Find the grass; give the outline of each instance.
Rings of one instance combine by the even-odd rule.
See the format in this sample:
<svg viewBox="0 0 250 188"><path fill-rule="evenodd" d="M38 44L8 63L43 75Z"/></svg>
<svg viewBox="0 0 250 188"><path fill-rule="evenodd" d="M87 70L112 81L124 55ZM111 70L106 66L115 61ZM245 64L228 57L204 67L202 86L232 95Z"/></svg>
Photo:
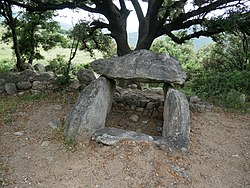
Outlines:
<svg viewBox="0 0 250 188"><path fill-rule="evenodd" d="M65 56L65 58L66 62L69 58L70 50L69 48L65 48L57 47L47 52L43 50L41 50L41 54L46 58L42 60L34 60L33 64L40 63L47 65L49 61L55 58L57 54ZM5 60L9 62L13 62L14 64L15 59L13 55L13 51L11 48L11 44L8 45L1 42L0 45L0 62ZM90 54L86 52L82 51L77 51L77 53L75 57L72 62L74 64L87 64L95 60L94 58L90 57ZM97 59L102 57L102 55L100 52L96 51L95 54Z"/></svg>
<svg viewBox="0 0 250 188"><path fill-rule="evenodd" d="M43 100L48 97L48 94L41 93L35 94L25 93L27 94L25 94L21 96L8 96L10 95L5 96L1 96L0 101L0 117L4 122L5 123L11 123L16 120L15 119L14 113L15 113L18 107L19 106L23 105L27 105L35 101Z"/></svg>

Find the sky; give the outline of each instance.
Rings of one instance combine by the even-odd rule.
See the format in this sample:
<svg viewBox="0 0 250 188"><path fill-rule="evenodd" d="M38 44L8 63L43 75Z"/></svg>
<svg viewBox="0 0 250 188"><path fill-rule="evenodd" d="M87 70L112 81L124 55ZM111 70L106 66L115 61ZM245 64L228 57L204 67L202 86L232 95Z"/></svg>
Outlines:
<svg viewBox="0 0 250 188"><path fill-rule="evenodd" d="M61 23L68 24L72 26L76 23L78 22L78 20L85 18L87 19L88 17L88 12L81 10L75 10L65 9L63 10L59 10L58 13L59 14L56 18L55 16L55 20ZM127 21L127 30L129 33L132 32L137 32L138 30L139 23L137 18L136 13L133 7L131 2L127 2L127 8L131 11ZM147 8L147 4L148 3L140 2L142 9L145 15ZM116 5L119 6L119 4Z"/></svg>

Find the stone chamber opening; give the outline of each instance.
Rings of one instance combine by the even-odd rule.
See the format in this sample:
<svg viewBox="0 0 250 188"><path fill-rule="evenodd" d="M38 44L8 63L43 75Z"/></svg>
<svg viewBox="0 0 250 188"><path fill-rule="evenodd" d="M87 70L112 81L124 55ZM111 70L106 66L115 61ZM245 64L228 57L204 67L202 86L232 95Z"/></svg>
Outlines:
<svg viewBox="0 0 250 188"><path fill-rule="evenodd" d="M146 134L152 136L162 136L163 121L164 99L163 88L143 88L142 90L138 89L136 85L132 84L128 89L124 89L117 86L115 91L111 110L107 117L106 123L105 127L112 127L136 132Z"/></svg>

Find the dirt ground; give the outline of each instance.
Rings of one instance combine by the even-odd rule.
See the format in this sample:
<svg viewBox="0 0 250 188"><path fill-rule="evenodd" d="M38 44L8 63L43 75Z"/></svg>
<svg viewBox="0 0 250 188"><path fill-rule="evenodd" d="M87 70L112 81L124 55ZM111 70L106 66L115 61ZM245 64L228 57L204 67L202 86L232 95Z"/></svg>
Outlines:
<svg viewBox="0 0 250 188"><path fill-rule="evenodd" d="M250 114L230 113L214 107L212 111L191 114L191 141L189 153L184 156L170 156L163 150L151 143L138 143L131 141L125 141L111 147L101 145L87 139L78 142L73 150L63 144L62 131L52 129L49 123L54 120L62 120L74 102L76 97L67 94L56 93L50 95L42 100L21 103L14 109L10 111L10 118L7 122L5 117L0 117L0 187L16 188L93 188L97 187L104 188L149 188L158 187L183 188L187 187L200 188L245 188L250 187ZM112 113L109 119L120 121L121 113ZM1 98L8 101L8 97L2 95Z"/></svg>

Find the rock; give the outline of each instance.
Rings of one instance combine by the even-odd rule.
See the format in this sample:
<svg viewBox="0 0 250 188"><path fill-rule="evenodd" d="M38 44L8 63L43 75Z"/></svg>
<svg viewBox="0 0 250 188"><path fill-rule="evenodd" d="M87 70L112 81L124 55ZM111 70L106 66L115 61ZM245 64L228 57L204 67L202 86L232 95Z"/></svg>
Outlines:
<svg viewBox="0 0 250 188"><path fill-rule="evenodd" d="M27 69L27 70L20 72L18 81L20 82L27 81L32 81L33 80L36 75L37 77L37 73L33 70Z"/></svg>
<svg viewBox="0 0 250 188"><path fill-rule="evenodd" d="M165 138L170 138L174 143L175 141L177 146L186 147L188 147L189 140L190 124L190 119L189 104L184 94L181 93L171 88L169 88L167 92L167 94L164 105L164 109L163 118L164 118L163 127L162 137Z"/></svg>
<svg viewBox="0 0 250 188"><path fill-rule="evenodd" d="M32 65L28 63L24 63L22 66L23 69L26 70L33 70L34 71L35 70L33 66Z"/></svg>
<svg viewBox="0 0 250 188"><path fill-rule="evenodd" d="M65 121L65 135L67 139L74 139L78 134L80 135L83 133L91 133L91 134L95 131L99 129L104 128L106 120L106 117L111 108L112 101L114 89L114 81L108 79L104 77L99 77L99 78L83 89L77 101L73 107L68 114Z"/></svg>
<svg viewBox="0 0 250 188"><path fill-rule="evenodd" d="M94 71L99 74L104 75L110 78L117 79L123 79L132 80L140 82L159 82L170 83L183 84L186 78L186 75L178 61L163 54L158 54L151 52L147 50L142 50L138 51L135 51L131 53L121 57L116 57L108 59L103 60L99 60L93 61L90 65Z"/></svg>
<svg viewBox="0 0 250 188"><path fill-rule="evenodd" d="M5 86L0 86L0 94L5 92Z"/></svg>
<svg viewBox="0 0 250 188"><path fill-rule="evenodd" d="M55 104L51 107L55 110L62 110L63 109L62 105L56 104Z"/></svg>
<svg viewBox="0 0 250 188"><path fill-rule="evenodd" d="M104 128L102 129L97 131L93 133L92 138L92 140L94 140L103 144L108 145L113 145L119 142L120 141L129 139L130 140L138 141L151 142L153 141L153 137L145 134L139 133L133 131L129 131L115 128Z"/></svg>
<svg viewBox="0 0 250 188"><path fill-rule="evenodd" d="M0 86L4 86L6 82L6 80L5 79L1 79L0 77Z"/></svg>
<svg viewBox="0 0 250 188"><path fill-rule="evenodd" d="M180 168L179 166L174 164L174 165L171 166L171 169L179 176L186 178L190 177L190 175L186 172L184 168Z"/></svg>
<svg viewBox="0 0 250 188"><path fill-rule="evenodd" d="M23 131L17 131L19 132L15 132L14 135L18 136L22 136L24 134Z"/></svg>
<svg viewBox="0 0 250 188"><path fill-rule="evenodd" d="M147 102L146 109L150 110L153 109L154 109L155 105L155 103L153 102L149 102L148 104Z"/></svg>
<svg viewBox="0 0 250 188"><path fill-rule="evenodd" d="M137 115L133 115L128 118L133 122L135 122L135 123L139 121L139 116Z"/></svg>
<svg viewBox="0 0 250 188"><path fill-rule="evenodd" d="M37 72L41 73L46 72L46 69L44 65L40 63L38 63L34 65L34 68Z"/></svg>
<svg viewBox="0 0 250 188"><path fill-rule="evenodd" d="M137 89L138 87L138 85L136 84L132 84L128 86L129 88L133 89Z"/></svg>
<svg viewBox="0 0 250 188"><path fill-rule="evenodd" d="M50 141L45 141L40 145L43 147L47 147L50 143Z"/></svg>
<svg viewBox="0 0 250 188"><path fill-rule="evenodd" d="M13 83L6 83L5 86L5 90L7 94L12 95L16 94L17 90L16 85Z"/></svg>
<svg viewBox="0 0 250 188"><path fill-rule="evenodd" d="M80 88L81 86L81 85L78 80L74 80L70 83L69 87L76 90Z"/></svg>
<svg viewBox="0 0 250 188"><path fill-rule="evenodd" d="M52 72L44 72L40 74L35 76L33 79L35 81L39 81L43 82L46 81L50 81L54 79L55 77L54 73Z"/></svg>
<svg viewBox="0 0 250 188"><path fill-rule="evenodd" d="M54 121L50 121L49 124L52 129L58 129L61 125L62 124L60 120L52 120Z"/></svg>
<svg viewBox="0 0 250 188"><path fill-rule="evenodd" d="M32 85L30 81L22 81L17 83L17 87L18 89L23 90L29 89L33 86Z"/></svg>
<svg viewBox="0 0 250 188"><path fill-rule="evenodd" d="M92 71L88 69L82 69L84 70L79 70L77 74L77 78L81 84L89 85L92 81L96 79L95 75L94 75L93 71Z"/></svg>
<svg viewBox="0 0 250 188"><path fill-rule="evenodd" d="M32 88L33 90L37 90L42 91L46 89L46 85L43 83L39 81L34 81L33 84Z"/></svg>
<svg viewBox="0 0 250 188"><path fill-rule="evenodd" d="M202 104L191 103L189 104L190 106L190 110L193 112L200 112L201 113L206 111L206 105Z"/></svg>
<svg viewBox="0 0 250 188"><path fill-rule="evenodd" d="M200 101L201 99L196 96L191 96L190 99L189 99L191 103L196 103Z"/></svg>

